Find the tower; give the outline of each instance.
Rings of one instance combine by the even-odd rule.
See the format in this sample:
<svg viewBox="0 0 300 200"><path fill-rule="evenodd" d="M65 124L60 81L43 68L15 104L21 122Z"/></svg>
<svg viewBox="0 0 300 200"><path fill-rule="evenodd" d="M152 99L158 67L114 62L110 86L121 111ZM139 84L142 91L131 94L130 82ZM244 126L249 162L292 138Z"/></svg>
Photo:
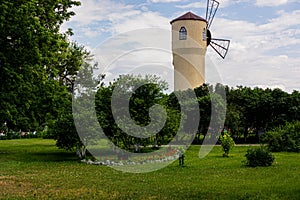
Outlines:
<svg viewBox="0 0 300 200"><path fill-rule="evenodd" d="M174 90L184 90L192 87L193 88L197 87L205 83L205 56L207 48L207 38L206 36L207 32L206 30L207 24L206 20L190 12L189 12L175 19L170 22L172 26L172 50L173 54L174 76Z"/></svg>
<svg viewBox="0 0 300 200"><path fill-rule="evenodd" d="M173 54L174 76L174 90L185 90L185 89L198 87L205 83L205 58L207 46L211 46L213 50L217 52L220 57L225 58L229 48L230 40L213 38L211 32L209 30L216 13L219 7L219 2L216 0L207 0L206 19L204 19L190 12L187 13L171 21L172 29L172 50Z"/></svg>

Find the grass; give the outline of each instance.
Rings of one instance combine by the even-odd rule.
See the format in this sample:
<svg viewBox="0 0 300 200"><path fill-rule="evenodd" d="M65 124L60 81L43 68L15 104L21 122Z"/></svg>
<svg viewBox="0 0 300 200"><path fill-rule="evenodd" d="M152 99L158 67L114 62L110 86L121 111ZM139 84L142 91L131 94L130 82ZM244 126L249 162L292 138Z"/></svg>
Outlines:
<svg viewBox="0 0 300 200"><path fill-rule="evenodd" d="M177 161L162 170L144 174L133 174L120 172L105 166L86 165L78 162L74 154L57 149L53 140L26 139L20 140L0 141L0 199L300 199L300 154L294 153L275 153L276 163L270 167L247 168L242 163L248 147L240 146L234 148L229 158L223 158L220 146L216 146L210 154L203 159L198 159L199 146L192 146L186 154L185 161L186 167L179 167Z"/></svg>

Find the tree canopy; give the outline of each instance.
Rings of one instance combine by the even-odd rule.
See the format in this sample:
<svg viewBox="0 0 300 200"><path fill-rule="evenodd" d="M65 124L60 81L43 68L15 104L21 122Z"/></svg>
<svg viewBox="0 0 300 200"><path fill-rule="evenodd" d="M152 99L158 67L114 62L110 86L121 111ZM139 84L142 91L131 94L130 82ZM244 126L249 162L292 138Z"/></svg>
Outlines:
<svg viewBox="0 0 300 200"><path fill-rule="evenodd" d="M68 107L65 99L68 98L68 88L71 80L81 66L82 59L86 54L82 47L69 41L67 37L72 34L71 29L64 33L60 33L60 28L63 23L76 13L68 10L72 7L80 5L79 1L67 0L56 0L42 1L38 0L22 1L17 1L1 0L0 9L0 77L1 81L0 90L0 122L7 122L7 126L11 129L18 130L20 129L25 131L34 130L43 125L49 120L57 118L62 110Z"/></svg>

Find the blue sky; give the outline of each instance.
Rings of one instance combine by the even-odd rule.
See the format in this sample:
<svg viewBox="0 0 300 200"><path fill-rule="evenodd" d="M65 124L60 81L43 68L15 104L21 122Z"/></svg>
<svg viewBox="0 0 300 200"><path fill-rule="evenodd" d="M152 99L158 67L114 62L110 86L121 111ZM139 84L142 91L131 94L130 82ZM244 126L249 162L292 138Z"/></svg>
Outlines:
<svg viewBox="0 0 300 200"><path fill-rule="evenodd" d="M300 4L299 0L219 0L220 6L211 29L214 37L219 38L227 38L231 40L230 50L225 60L219 58L217 54L210 49L208 50L207 55L208 59L216 66L223 83L233 87L240 85L253 87L257 86L265 88L268 87L273 88L278 87L287 91L300 90ZM104 54L111 54L111 52L105 52L102 47L106 42L119 35L137 30L141 30L149 28L160 28L170 32L171 25L168 23L173 19L189 11L205 18L206 4L206 0L145 0L141 1L129 0L122 0L118 1L110 0L85 0L80 7L73 9L78 14L63 26L63 28L73 28L74 35L71 39L85 46L100 57ZM108 74L125 73L116 65L114 65ZM172 63L171 54L165 55L165 62ZM135 62L127 62L133 64Z"/></svg>

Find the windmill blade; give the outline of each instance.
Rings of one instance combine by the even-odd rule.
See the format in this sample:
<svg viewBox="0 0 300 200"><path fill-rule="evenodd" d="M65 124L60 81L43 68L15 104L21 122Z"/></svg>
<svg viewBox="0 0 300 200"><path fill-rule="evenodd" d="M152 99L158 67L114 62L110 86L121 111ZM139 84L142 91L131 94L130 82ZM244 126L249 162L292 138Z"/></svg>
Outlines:
<svg viewBox="0 0 300 200"><path fill-rule="evenodd" d="M224 59L226 56L229 49L230 44L230 40L224 39L216 39L212 38L210 44L211 47Z"/></svg>
<svg viewBox="0 0 300 200"><path fill-rule="evenodd" d="M211 25L217 11L219 7L219 2L215 0L207 0L207 6L206 17L207 25L207 29L209 29Z"/></svg>

